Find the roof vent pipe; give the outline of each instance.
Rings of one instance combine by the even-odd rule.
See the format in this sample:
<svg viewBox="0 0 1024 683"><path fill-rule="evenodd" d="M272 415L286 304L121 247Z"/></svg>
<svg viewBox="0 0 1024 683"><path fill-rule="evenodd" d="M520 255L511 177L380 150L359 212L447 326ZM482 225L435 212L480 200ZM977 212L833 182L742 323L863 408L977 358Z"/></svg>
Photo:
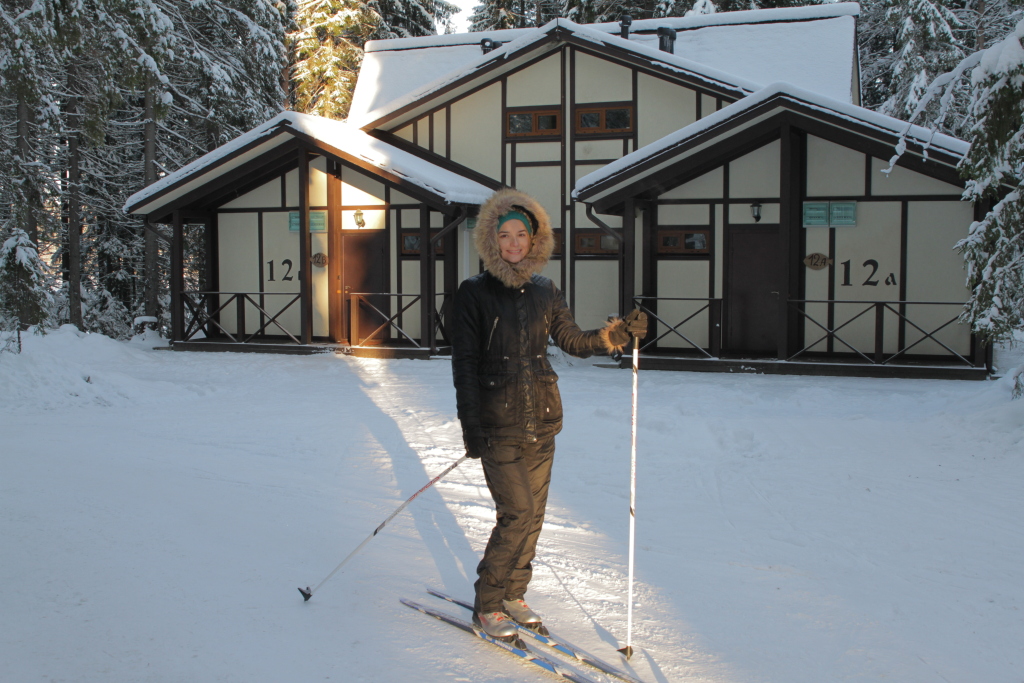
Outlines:
<svg viewBox="0 0 1024 683"><path fill-rule="evenodd" d="M495 41L489 38L483 38L480 42L483 54L486 54L502 46L504 44L500 41Z"/></svg>
<svg viewBox="0 0 1024 683"><path fill-rule="evenodd" d="M674 45L677 33L676 30L669 27L659 27L657 30L659 45L659 50L669 53L674 54Z"/></svg>
<svg viewBox="0 0 1024 683"><path fill-rule="evenodd" d="M632 18L629 14L624 14L620 16L620 37L624 39L628 39L629 35L629 29L632 23Z"/></svg>

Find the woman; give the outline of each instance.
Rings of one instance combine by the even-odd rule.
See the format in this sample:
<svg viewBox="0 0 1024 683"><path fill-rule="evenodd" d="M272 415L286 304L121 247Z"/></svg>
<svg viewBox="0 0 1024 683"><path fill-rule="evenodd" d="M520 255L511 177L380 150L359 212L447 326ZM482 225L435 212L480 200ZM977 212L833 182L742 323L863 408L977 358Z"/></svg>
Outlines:
<svg viewBox="0 0 1024 683"><path fill-rule="evenodd" d="M539 275L552 253L554 239L547 213L533 198L510 187L496 192L481 208L475 230L475 242L486 271L461 283L454 304L453 371L458 413L468 456L481 459L487 484L496 505L497 521L477 570L474 622L492 637L514 639L515 629L508 616L525 626L544 632L541 620L523 600L532 572L532 562L544 517L554 450L554 437L562 428L562 411L556 376L546 356L549 336L563 351L579 357L620 350L629 342L631 333L646 335L646 316L635 310L626 321L616 319L600 330L584 331L577 326L560 291L550 279Z"/></svg>

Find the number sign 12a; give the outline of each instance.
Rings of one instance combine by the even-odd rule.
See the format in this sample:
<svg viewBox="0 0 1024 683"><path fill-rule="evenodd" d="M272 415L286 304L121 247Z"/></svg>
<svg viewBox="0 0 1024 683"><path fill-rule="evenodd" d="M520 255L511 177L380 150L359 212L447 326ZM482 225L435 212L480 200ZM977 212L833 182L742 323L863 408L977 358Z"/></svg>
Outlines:
<svg viewBox="0 0 1024 683"><path fill-rule="evenodd" d="M879 266L878 260L868 259L863 262L862 267L870 271L861 286L878 286L880 283L876 276ZM847 260L840 263L843 269L843 281L841 286L853 286L851 268L851 260ZM886 278L884 282L885 286L897 286L897 279L894 273L890 273Z"/></svg>

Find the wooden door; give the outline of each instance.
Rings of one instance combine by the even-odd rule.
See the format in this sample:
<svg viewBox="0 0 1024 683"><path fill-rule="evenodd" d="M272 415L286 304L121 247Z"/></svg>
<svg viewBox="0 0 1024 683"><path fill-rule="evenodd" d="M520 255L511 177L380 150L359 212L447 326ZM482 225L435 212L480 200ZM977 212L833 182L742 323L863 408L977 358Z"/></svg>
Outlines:
<svg viewBox="0 0 1024 683"><path fill-rule="evenodd" d="M342 246L343 322L345 333L351 344L361 343L380 344L390 338L388 328L378 331L370 341L366 338L389 317L392 304L389 297L379 295L389 291L389 280L387 264L387 230L342 230ZM378 295L367 297L359 311L359 327L357 336L352 335L352 315L350 293L370 293Z"/></svg>
<svg viewBox="0 0 1024 683"><path fill-rule="evenodd" d="M780 286L782 281L779 225L728 226L725 237L726 247L724 278L724 329L723 350L733 354L775 354L777 350Z"/></svg>

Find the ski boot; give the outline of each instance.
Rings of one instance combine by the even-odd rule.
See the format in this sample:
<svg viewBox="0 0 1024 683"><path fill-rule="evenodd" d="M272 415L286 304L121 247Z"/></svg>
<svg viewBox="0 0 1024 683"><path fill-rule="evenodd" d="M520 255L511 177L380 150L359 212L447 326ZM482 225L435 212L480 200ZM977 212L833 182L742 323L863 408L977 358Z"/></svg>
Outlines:
<svg viewBox="0 0 1024 683"><path fill-rule="evenodd" d="M533 631L543 636L549 636L548 630L543 626L541 618L527 605L523 599L516 600L504 600L503 604L506 611L512 618L516 622L520 625Z"/></svg>
<svg viewBox="0 0 1024 683"><path fill-rule="evenodd" d="M518 637L517 630L507 614L503 612L479 613L474 612L472 622L482 631L490 637L507 642L517 648L524 650L526 649L525 643Z"/></svg>

